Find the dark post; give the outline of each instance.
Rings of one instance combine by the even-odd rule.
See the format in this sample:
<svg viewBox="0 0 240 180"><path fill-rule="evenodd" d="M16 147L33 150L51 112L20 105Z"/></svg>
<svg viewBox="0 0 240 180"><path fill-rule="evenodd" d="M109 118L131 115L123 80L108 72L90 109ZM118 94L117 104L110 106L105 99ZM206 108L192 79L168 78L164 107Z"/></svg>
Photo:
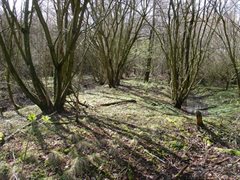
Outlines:
<svg viewBox="0 0 240 180"><path fill-rule="evenodd" d="M204 126L202 118L202 113L200 111L196 111L196 114L197 126Z"/></svg>

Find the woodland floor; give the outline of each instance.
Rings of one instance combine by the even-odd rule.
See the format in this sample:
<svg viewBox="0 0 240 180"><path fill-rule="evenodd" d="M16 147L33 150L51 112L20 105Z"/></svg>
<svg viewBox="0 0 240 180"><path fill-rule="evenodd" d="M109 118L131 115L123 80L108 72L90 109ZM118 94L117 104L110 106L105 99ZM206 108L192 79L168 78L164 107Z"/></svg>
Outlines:
<svg viewBox="0 0 240 180"><path fill-rule="evenodd" d="M164 83L160 84L154 83L145 84L139 81L131 80L124 80L121 86L117 89L110 89L106 86L87 88L79 93L79 100L88 105L88 108L78 107L81 112L76 119L76 111L69 105L67 106L68 112L60 115L53 115L50 121L39 120L22 129L29 122L26 117L31 113L39 114L40 112L36 106L29 105L19 111L21 115L9 110L4 113L4 118L0 118L0 132L4 132L7 137L19 129L21 130L0 147L0 179L7 179L14 177L26 179L136 179L240 179L240 101L234 88L228 91L217 88L202 87L195 91L183 108L185 110L178 110L172 107L169 95L169 90ZM203 110L204 128L196 128L195 117L192 112L200 106ZM136 100L129 102L124 100ZM107 103L117 103L111 105Z"/></svg>

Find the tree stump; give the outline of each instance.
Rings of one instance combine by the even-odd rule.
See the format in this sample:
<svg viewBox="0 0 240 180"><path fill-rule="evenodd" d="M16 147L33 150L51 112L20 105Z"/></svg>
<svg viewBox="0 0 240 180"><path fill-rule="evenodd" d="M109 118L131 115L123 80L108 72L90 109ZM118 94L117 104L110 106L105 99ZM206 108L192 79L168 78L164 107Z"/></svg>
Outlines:
<svg viewBox="0 0 240 180"><path fill-rule="evenodd" d="M197 126L202 126L200 127L204 126L202 118L202 113L200 111L196 111L196 114Z"/></svg>

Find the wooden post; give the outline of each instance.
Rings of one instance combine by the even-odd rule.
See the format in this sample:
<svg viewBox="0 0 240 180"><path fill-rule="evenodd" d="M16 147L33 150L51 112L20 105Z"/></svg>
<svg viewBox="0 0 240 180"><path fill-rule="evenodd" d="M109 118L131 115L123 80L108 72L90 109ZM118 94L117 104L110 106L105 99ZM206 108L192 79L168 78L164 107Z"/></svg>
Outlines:
<svg viewBox="0 0 240 180"><path fill-rule="evenodd" d="M196 111L196 114L197 126L204 126L202 118L202 113L200 111Z"/></svg>
<svg viewBox="0 0 240 180"><path fill-rule="evenodd" d="M0 132L0 146L4 144L5 142L5 134L2 132Z"/></svg>

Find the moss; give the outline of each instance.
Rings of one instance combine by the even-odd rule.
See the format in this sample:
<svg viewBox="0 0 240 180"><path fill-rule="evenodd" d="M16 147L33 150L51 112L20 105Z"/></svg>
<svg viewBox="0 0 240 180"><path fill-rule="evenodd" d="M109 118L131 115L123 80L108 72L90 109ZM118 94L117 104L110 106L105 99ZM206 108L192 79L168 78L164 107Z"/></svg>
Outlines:
<svg viewBox="0 0 240 180"><path fill-rule="evenodd" d="M71 147L66 147L68 148L64 148L60 150L61 152L67 155L68 154L71 152Z"/></svg>
<svg viewBox="0 0 240 180"><path fill-rule="evenodd" d="M31 178L32 179L42 179L46 177L46 173L45 172L43 169L39 169L35 170L33 173L32 171Z"/></svg>
<svg viewBox="0 0 240 180"><path fill-rule="evenodd" d="M206 137L203 137L203 141L207 146L211 146L213 144L208 136L204 136Z"/></svg>
<svg viewBox="0 0 240 180"><path fill-rule="evenodd" d="M132 169L128 167L127 172L127 179L132 180L136 179L134 177L134 173Z"/></svg>
<svg viewBox="0 0 240 180"><path fill-rule="evenodd" d="M232 117L236 115L240 106L240 101L238 98L238 94L236 90L238 89L234 88L232 90L232 88L227 91L224 91L220 89L211 87L207 89L205 88L205 91L208 95L209 94L209 90L208 89L210 89L210 92L213 92L213 94L204 99L204 102L210 106L210 107L216 105L216 107L215 108L211 108L207 111L211 114L227 117L227 116ZM200 88L200 89L204 89L204 88Z"/></svg>
<svg viewBox="0 0 240 180"><path fill-rule="evenodd" d="M65 180L76 180L76 178L73 178L70 174L69 176L68 172L65 172L64 174L57 178L55 176L54 179Z"/></svg>
<svg viewBox="0 0 240 180"><path fill-rule="evenodd" d="M25 163L29 164L33 164L37 162L37 158L36 157L33 153L29 152L27 152L25 156L25 153L20 155L20 160Z"/></svg>
<svg viewBox="0 0 240 180"><path fill-rule="evenodd" d="M215 148L217 151L225 153L236 156L240 156L240 150L235 149L231 149L219 148Z"/></svg>
<svg viewBox="0 0 240 180"><path fill-rule="evenodd" d="M176 140L172 141L170 141L169 144L170 147L176 150L180 150L184 148L185 144L183 142Z"/></svg>
<svg viewBox="0 0 240 180"><path fill-rule="evenodd" d="M68 154L71 158L75 158L79 156L79 152L76 147L71 147L73 148L69 148L69 153Z"/></svg>

